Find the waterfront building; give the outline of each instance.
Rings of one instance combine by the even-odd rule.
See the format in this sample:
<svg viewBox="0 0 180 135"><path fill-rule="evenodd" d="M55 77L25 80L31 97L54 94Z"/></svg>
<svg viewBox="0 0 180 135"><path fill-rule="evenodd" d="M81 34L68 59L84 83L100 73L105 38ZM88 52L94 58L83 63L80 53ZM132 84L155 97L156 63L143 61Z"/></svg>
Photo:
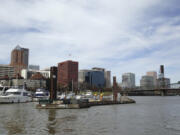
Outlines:
<svg viewBox="0 0 180 135"><path fill-rule="evenodd" d="M78 81L79 83L83 83L87 82L88 83L90 81L88 75L92 70L80 70L78 73Z"/></svg>
<svg viewBox="0 0 180 135"><path fill-rule="evenodd" d="M152 76L153 78L153 86L156 87L157 85L157 72L155 71L150 71L145 74L148 76Z"/></svg>
<svg viewBox="0 0 180 135"><path fill-rule="evenodd" d="M100 88L104 88L105 86L105 82L104 71L100 70L93 69L91 70L80 70L79 73L79 77L78 79L80 87L83 87L84 89L88 87Z"/></svg>
<svg viewBox="0 0 180 135"><path fill-rule="evenodd" d="M68 61L62 62L58 64L58 86L63 86L68 87L71 83L71 86L73 82L73 88L77 89L78 87L78 62L69 60Z"/></svg>
<svg viewBox="0 0 180 135"><path fill-rule="evenodd" d="M11 78L15 76L15 70L13 66L5 65L0 64L0 78L4 77L5 76L9 76L7 77Z"/></svg>
<svg viewBox="0 0 180 135"><path fill-rule="evenodd" d="M164 69L164 65L160 65L160 67L159 78L157 79L158 87L159 88L170 88L170 78L165 78L164 72L165 74Z"/></svg>
<svg viewBox="0 0 180 135"><path fill-rule="evenodd" d="M102 71L92 70L92 72L88 75L89 77L90 83L92 87L103 88L105 87L105 81L104 72Z"/></svg>
<svg viewBox="0 0 180 135"><path fill-rule="evenodd" d="M28 69L31 70L40 70L40 66L38 65L29 65Z"/></svg>
<svg viewBox="0 0 180 135"><path fill-rule="evenodd" d="M154 89L154 77L153 76L145 75L144 77L143 75L140 81L140 85L141 89L146 90L150 90Z"/></svg>
<svg viewBox="0 0 180 135"><path fill-rule="evenodd" d="M27 69L28 68L29 56L29 49L25 48L21 48L18 44L12 51L11 54L11 61L10 66L13 66L15 69L15 73L17 74L21 74L21 70L23 69Z"/></svg>
<svg viewBox="0 0 180 135"><path fill-rule="evenodd" d="M158 88L170 88L170 78L159 78L157 79L158 83Z"/></svg>
<svg viewBox="0 0 180 135"><path fill-rule="evenodd" d="M130 88L135 88L135 74L133 73L124 73L122 76L122 88L127 88L132 89Z"/></svg>
<svg viewBox="0 0 180 135"><path fill-rule="evenodd" d="M104 74L105 78L105 87L107 88L111 88L111 71L107 71L103 72L106 74Z"/></svg>
<svg viewBox="0 0 180 135"><path fill-rule="evenodd" d="M104 73L105 85L104 87L106 88L110 88L111 86L111 71L107 71L103 68L95 67L91 69L94 71L100 71Z"/></svg>
<svg viewBox="0 0 180 135"><path fill-rule="evenodd" d="M30 79L33 75L37 73L41 73L42 76L46 78L50 78L50 71L40 70L34 70L26 69L22 69L21 74L21 76L25 79Z"/></svg>
<svg viewBox="0 0 180 135"><path fill-rule="evenodd" d="M19 77L8 78L0 79L0 84L2 84L4 86L23 86L25 83L26 88L29 90L34 90L34 91L38 88L46 88L46 78L45 78L39 73L34 74L30 79L23 79L23 78L19 76Z"/></svg>

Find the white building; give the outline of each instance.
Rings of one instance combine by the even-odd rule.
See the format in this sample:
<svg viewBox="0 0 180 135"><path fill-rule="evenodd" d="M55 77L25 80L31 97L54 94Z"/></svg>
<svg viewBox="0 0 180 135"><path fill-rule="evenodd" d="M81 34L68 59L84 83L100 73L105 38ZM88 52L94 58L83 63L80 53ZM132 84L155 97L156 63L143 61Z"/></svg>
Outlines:
<svg viewBox="0 0 180 135"><path fill-rule="evenodd" d="M135 74L133 73L124 73L122 76L122 88L135 88Z"/></svg>
<svg viewBox="0 0 180 135"><path fill-rule="evenodd" d="M10 76L10 78L15 76L15 72L14 67L7 65L1 65L0 63L0 77L3 77L7 75L9 78Z"/></svg>
<svg viewBox="0 0 180 135"><path fill-rule="evenodd" d="M23 69L21 72L21 76L25 79L29 79L32 75L38 72L42 74L45 78L50 78L50 71L40 70L31 70Z"/></svg>

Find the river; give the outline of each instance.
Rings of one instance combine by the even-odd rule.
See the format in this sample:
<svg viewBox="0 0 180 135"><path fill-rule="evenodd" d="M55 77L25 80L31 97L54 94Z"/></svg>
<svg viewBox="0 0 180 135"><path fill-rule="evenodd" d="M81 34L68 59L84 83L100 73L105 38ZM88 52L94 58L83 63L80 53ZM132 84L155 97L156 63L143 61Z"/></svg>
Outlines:
<svg viewBox="0 0 180 135"><path fill-rule="evenodd" d="M87 109L61 110L41 110L35 109L36 103L9 104L5 105L0 105L0 135L180 135L180 96L168 97L152 97L130 97L136 100L136 104L113 105L92 107Z"/></svg>

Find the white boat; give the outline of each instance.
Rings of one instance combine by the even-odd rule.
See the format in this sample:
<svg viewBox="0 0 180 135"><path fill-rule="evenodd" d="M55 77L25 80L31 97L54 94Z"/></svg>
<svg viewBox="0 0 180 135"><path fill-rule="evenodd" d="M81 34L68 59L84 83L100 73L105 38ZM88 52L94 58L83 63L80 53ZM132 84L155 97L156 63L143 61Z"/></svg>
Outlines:
<svg viewBox="0 0 180 135"><path fill-rule="evenodd" d="M5 86L1 86L0 84L0 95L6 94L4 93L11 87Z"/></svg>
<svg viewBox="0 0 180 135"><path fill-rule="evenodd" d="M87 93L84 94L84 98L88 99L92 99L94 97L92 91L89 90L85 92Z"/></svg>
<svg viewBox="0 0 180 135"><path fill-rule="evenodd" d="M28 95L28 93L25 89L17 88L11 88L7 90L4 94L0 96L0 103L23 103L31 101L31 99Z"/></svg>
<svg viewBox="0 0 180 135"><path fill-rule="evenodd" d="M65 98L67 99L71 99L75 97L75 93L71 92L67 94Z"/></svg>
<svg viewBox="0 0 180 135"><path fill-rule="evenodd" d="M35 98L36 100L41 99L49 99L49 92L47 90L40 88L36 90L35 94Z"/></svg>
<svg viewBox="0 0 180 135"><path fill-rule="evenodd" d="M61 100L65 99L66 95L65 93L61 93L63 94L59 94L58 93L57 98Z"/></svg>

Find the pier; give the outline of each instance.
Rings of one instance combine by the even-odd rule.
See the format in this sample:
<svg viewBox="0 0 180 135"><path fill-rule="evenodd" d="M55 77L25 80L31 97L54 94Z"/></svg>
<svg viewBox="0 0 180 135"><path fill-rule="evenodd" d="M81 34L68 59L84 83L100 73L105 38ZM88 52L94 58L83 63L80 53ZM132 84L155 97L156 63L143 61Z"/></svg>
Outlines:
<svg viewBox="0 0 180 135"><path fill-rule="evenodd" d="M42 103L42 102L36 105L36 108L39 109L75 109L88 108L93 106L97 106L112 105L125 104L129 104L136 103L135 100L129 98L125 96L122 96L120 100L121 101L95 101L87 102L83 102L76 100L74 101L77 103L73 103L65 104L60 101L58 101L51 103L46 102Z"/></svg>

